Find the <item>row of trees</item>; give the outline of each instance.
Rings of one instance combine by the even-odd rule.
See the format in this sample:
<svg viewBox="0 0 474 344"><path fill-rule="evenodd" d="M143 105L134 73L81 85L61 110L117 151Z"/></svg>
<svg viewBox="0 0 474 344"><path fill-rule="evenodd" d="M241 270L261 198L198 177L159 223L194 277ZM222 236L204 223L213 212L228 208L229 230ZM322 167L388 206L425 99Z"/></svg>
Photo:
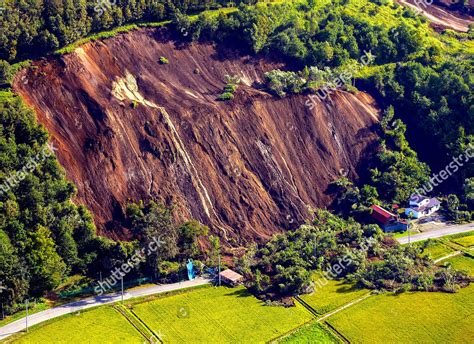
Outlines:
<svg viewBox="0 0 474 344"><path fill-rule="evenodd" d="M162 0L42 0L33 0L26 2L20 0L4 1L4 6L0 18L0 59L6 60L10 62L18 58L23 58L33 55L41 55L73 42L94 32L105 30L127 23L139 21L159 21L169 17L177 10L184 12L216 8L229 5L229 1L219 0L182 0L178 1ZM235 0L232 4L239 4L245 0Z"/></svg>

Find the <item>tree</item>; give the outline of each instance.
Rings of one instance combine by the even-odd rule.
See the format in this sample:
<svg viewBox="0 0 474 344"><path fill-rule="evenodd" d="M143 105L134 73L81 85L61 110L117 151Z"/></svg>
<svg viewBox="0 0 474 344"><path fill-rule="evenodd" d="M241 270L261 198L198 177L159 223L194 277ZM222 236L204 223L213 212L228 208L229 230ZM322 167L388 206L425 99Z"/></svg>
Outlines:
<svg viewBox="0 0 474 344"><path fill-rule="evenodd" d="M178 244L183 258L191 258L196 256L201 253L199 247L198 238L201 236L207 236L209 231L208 227L201 224L197 220L192 220L181 225L178 229L179 235Z"/></svg>
<svg viewBox="0 0 474 344"><path fill-rule="evenodd" d="M58 286L64 277L67 266L55 250L55 244L52 238L50 230L45 227L41 226L29 235L28 245L30 250L26 257L28 265L28 269L31 274L31 281L30 290L33 295L41 295L43 290L51 290Z"/></svg>
<svg viewBox="0 0 474 344"><path fill-rule="evenodd" d="M220 241L219 237L212 235L210 236L209 237L210 246L209 257L211 266L217 266L218 264L218 258L220 255Z"/></svg>
<svg viewBox="0 0 474 344"><path fill-rule="evenodd" d="M0 87L5 85L9 86L12 82L13 72L10 65L7 61L1 60L0 61Z"/></svg>
<svg viewBox="0 0 474 344"><path fill-rule="evenodd" d="M176 257L179 252L178 243L178 231L172 219L172 208L151 201L146 204L130 204L127 209L128 220L131 226L132 232L139 241L141 248L145 249L147 254L145 263L147 271L155 276L158 270L158 265L160 260L170 260Z"/></svg>

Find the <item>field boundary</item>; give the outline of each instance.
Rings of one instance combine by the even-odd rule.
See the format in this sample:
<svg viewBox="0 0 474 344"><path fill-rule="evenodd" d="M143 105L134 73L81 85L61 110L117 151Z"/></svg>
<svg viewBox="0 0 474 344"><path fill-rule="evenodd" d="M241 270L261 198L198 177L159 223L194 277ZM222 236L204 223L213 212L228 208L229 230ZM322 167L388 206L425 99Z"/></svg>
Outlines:
<svg viewBox="0 0 474 344"><path fill-rule="evenodd" d="M323 324L330 330L333 335L341 340L345 343L349 344L350 342L348 338L341 332L335 327L327 321L324 321Z"/></svg>
<svg viewBox="0 0 474 344"><path fill-rule="evenodd" d="M213 286L210 284L205 284L201 285L192 286L184 288L168 291L155 294L147 295L129 299L128 298L127 303L133 305L137 305L153 301L172 296L177 295L195 290L209 288Z"/></svg>
<svg viewBox="0 0 474 344"><path fill-rule="evenodd" d="M317 317L319 317L324 315L316 311L316 309L315 309L306 302L307 301L302 300L300 296L296 296L295 299L298 302L304 307L311 313Z"/></svg>
<svg viewBox="0 0 474 344"><path fill-rule="evenodd" d="M162 343L161 339L155 335L153 331L146 326L138 317L124 306L120 304L117 304L112 307L127 320L145 339L147 341L151 343L155 343L155 338Z"/></svg>
<svg viewBox="0 0 474 344"><path fill-rule="evenodd" d="M287 332L276 337L267 341L266 343L277 343L279 342L284 338L298 331L304 327L309 325L314 322L316 322L316 320L317 319L313 318L296 327L288 331Z"/></svg>

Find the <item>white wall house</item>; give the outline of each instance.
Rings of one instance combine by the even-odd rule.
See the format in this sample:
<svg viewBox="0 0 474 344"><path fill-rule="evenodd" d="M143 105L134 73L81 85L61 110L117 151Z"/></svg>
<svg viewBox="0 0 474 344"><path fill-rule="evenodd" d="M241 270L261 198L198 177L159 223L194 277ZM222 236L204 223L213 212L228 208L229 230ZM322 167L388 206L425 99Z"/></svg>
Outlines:
<svg viewBox="0 0 474 344"><path fill-rule="evenodd" d="M440 202L435 198L430 198L425 196L419 195L411 195L409 202L409 206L405 210L405 214L412 217L416 219L423 217L428 216L440 209Z"/></svg>

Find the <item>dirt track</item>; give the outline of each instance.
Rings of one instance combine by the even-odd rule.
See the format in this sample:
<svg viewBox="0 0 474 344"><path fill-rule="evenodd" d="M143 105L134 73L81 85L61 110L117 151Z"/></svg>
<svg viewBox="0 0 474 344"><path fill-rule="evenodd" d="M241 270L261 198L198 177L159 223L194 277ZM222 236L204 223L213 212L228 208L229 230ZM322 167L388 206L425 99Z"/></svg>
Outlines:
<svg viewBox="0 0 474 344"><path fill-rule="evenodd" d="M461 32L467 32L470 24L474 22L473 20L466 17L461 17L452 13L447 10L435 5L421 2L417 2L414 0L395 0L401 4L407 6L411 8L416 12L424 16L431 22L433 26L445 29L450 29Z"/></svg>

